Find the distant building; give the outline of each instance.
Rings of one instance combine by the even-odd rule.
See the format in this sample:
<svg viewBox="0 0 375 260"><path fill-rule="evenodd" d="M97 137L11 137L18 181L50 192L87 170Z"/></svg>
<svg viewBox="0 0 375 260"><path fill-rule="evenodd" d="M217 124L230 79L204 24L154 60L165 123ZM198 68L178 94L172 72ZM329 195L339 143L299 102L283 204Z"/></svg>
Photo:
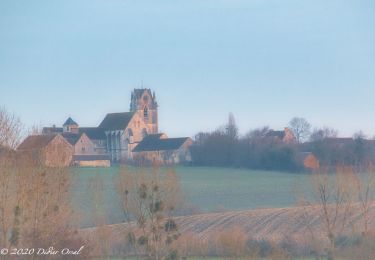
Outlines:
<svg viewBox="0 0 375 260"><path fill-rule="evenodd" d="M111 165L109 158L109 156L105 155L74 155L73 158L73 164L74 166L89 167L110 167Z"/></svg>
<svg viewBox="0 0 375 260"><path fill-rule="evenodd" d="M192 144L192 139L187 137L183 138L167 138L165 134L154 134L146 137L133 149L134 159L137 162L143 164L159 164L166 165L182 163L191 162L191 157L189 148Z"/></svg>
<svg viewBox="0 0 375 260"><path fill-rule="evenodd" d="M275 140L275 141L282 142L287 144L291 144L296 143L296 138L294 134L290 129L286 127L283 131L280 131L270 130L266 135L267 138L271 138Z"/></svg>
<svg viewBox="0 0 375 260"><path fill-rule="evenodd" d="M66 120L62 127L43 127L43 135L61 135L73 148L73 153L72 164L85 166L91 163L96 165L108 163L96 162L95 158L103 162L107 157L112 162L133 162L142 158L143 161L159 162L163 164L182 163L190 160L189 147L192 143L190 138L169 138L164 134L158 133L158 107L155 94L149 89L134 89L131 95L130 112L110 113L106 115L98 127L80 127L79 124L70 117ZM161 137L149 143L156 136Z"/></svg>
<svg viewBox="0 0 375 260"><path fill-rule="evenodd" d="M73 156L73 147L60 133L55 135L36 135L28 136L19 146L17 150L21 155L26 156L37 163L41 163L47 166L56 167L63 167L68 166L71 164Z"/></svg>
<svg viewBox="0 0 375 260"><path fill-rule="evenodd" d="M99 128L103 129L105 133L106 139L106 148L107 152L110 157L112 162L128 161L132 159L132 155L131 151L143 138L149 134L148 126L145 123L142 117L138 113L130 112L125 112L123 113L115 113L107 114L99 126Z"/></svg>
<svg viewBox="0 0 375 260"><path fill-rule="evenodd" d="M80 134L78 133L63 133L61 134L73 147L74 155L91 155L96 154L95 147L94 143L88 137L85 133Z"/></svg>

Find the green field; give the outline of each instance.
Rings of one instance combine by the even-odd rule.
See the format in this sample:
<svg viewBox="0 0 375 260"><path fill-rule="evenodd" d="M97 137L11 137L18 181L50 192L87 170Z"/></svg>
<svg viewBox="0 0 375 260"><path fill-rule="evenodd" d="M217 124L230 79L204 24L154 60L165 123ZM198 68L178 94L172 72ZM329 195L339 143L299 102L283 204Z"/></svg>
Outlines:
<svg viewBox="0 0 375 260"><path fill-rule="evenodd" d="M185 208L195 212L208 212L228 210L243 210L248 209L292 206L296 204L296 195L301 191L308 189L310 185L310 179L308 174L302 174L279 172L258 171L243 169L217 168L205 167L176 167L175 169L180 179L185 201ZM110 168L75 168L71 171L73 176L72 199L75 207L81 218L81 222L83 226L90 226L94 225L94 212L101 212L108 223L118 223L124 220L121 211L120 201L117 195L115 181L119 171L118 167ZM90 185L95 176L100 180L99 190L101 194L95 196ZM137 171L137 168L127 167L132 171Z"/></svg>

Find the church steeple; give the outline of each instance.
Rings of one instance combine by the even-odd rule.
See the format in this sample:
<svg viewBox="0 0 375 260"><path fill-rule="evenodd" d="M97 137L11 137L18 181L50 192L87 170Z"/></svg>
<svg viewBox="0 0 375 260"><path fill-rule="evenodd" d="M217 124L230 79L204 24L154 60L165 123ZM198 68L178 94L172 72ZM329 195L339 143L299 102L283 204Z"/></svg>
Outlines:
<svg viewBox="0 0 375 260"><path fill-rule="evenodd" d="M130 112L137 112L143 119L145 123L148 127L148 133L153 134L158 132L158 110L157 112L158 105L155 96L155 91L153 94L150 89L143 88L139 89L134 89L131 96Z"/></svg>

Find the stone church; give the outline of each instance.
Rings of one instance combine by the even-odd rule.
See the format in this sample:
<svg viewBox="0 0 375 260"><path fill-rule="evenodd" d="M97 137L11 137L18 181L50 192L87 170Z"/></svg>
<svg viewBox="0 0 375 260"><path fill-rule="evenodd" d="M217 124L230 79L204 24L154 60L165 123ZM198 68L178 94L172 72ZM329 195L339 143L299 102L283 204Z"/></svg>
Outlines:
<svg viewBox="0 0 375 260"><path fill-rule="evenodd" d="M112 161L117 162L125 159L132 160L132 150L148 135L158 134L158 105L156 101L155 93L151 93L151 89L135 89L131 94L130 112L107 114L98 127L104 131L106 136L106 147Z"/></svg>
<svg viewBox="0 0 375 260"><path fill-rule="evenodd" d="M155 94L149 89L134 89L131 95L130 112L111 113L107 114L100 124L96 127L82 127L71 118L68 118L62 127L44 127L41 135L61 135L71 145L72 157L71 165L90 166L107 166L103 162L108 161L113 163L126 162L143 164L150 164L157 163L161 165L166 164L170 164L183 163L191 161L189 146L193 143L190 137L175 138L170 138L164 133L159 133L158 128L158 105ZM22 145L19 147L33 149L32 144L39 147L35 142L30 142L31 139L37 140L42 139L31 136L26 139L28 146Z"/></svg>

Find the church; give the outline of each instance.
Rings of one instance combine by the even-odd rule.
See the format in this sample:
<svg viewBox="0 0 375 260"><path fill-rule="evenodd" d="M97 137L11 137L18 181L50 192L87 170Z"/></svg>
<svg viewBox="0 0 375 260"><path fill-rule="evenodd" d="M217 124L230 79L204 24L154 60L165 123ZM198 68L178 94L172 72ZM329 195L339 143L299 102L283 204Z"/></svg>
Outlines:
<svg viewBox="0 0 375 260"><path fill-rule="evenodd" d="M158 128L158 105L155 94L149 89L141 88L143 89L134 89L131 95L130 112L108 113L97 127L82 127L76 122L72 118L68 118L62 127L43 127L42 136L60 135L71 145L72 157L71 165L86 166L108 166L107 161L111 163L131 163L141 165L148 165L157 164L162 165L184 163L190 162L191 158L189 148L192 143L192 139L188 137L176 138L170 138L164 133L159 133ZM34 136L29 136L24 142L31 144L36 143L30 139L38 139ZM20 148L34 149L26 145L21 143Z"/></svg>

